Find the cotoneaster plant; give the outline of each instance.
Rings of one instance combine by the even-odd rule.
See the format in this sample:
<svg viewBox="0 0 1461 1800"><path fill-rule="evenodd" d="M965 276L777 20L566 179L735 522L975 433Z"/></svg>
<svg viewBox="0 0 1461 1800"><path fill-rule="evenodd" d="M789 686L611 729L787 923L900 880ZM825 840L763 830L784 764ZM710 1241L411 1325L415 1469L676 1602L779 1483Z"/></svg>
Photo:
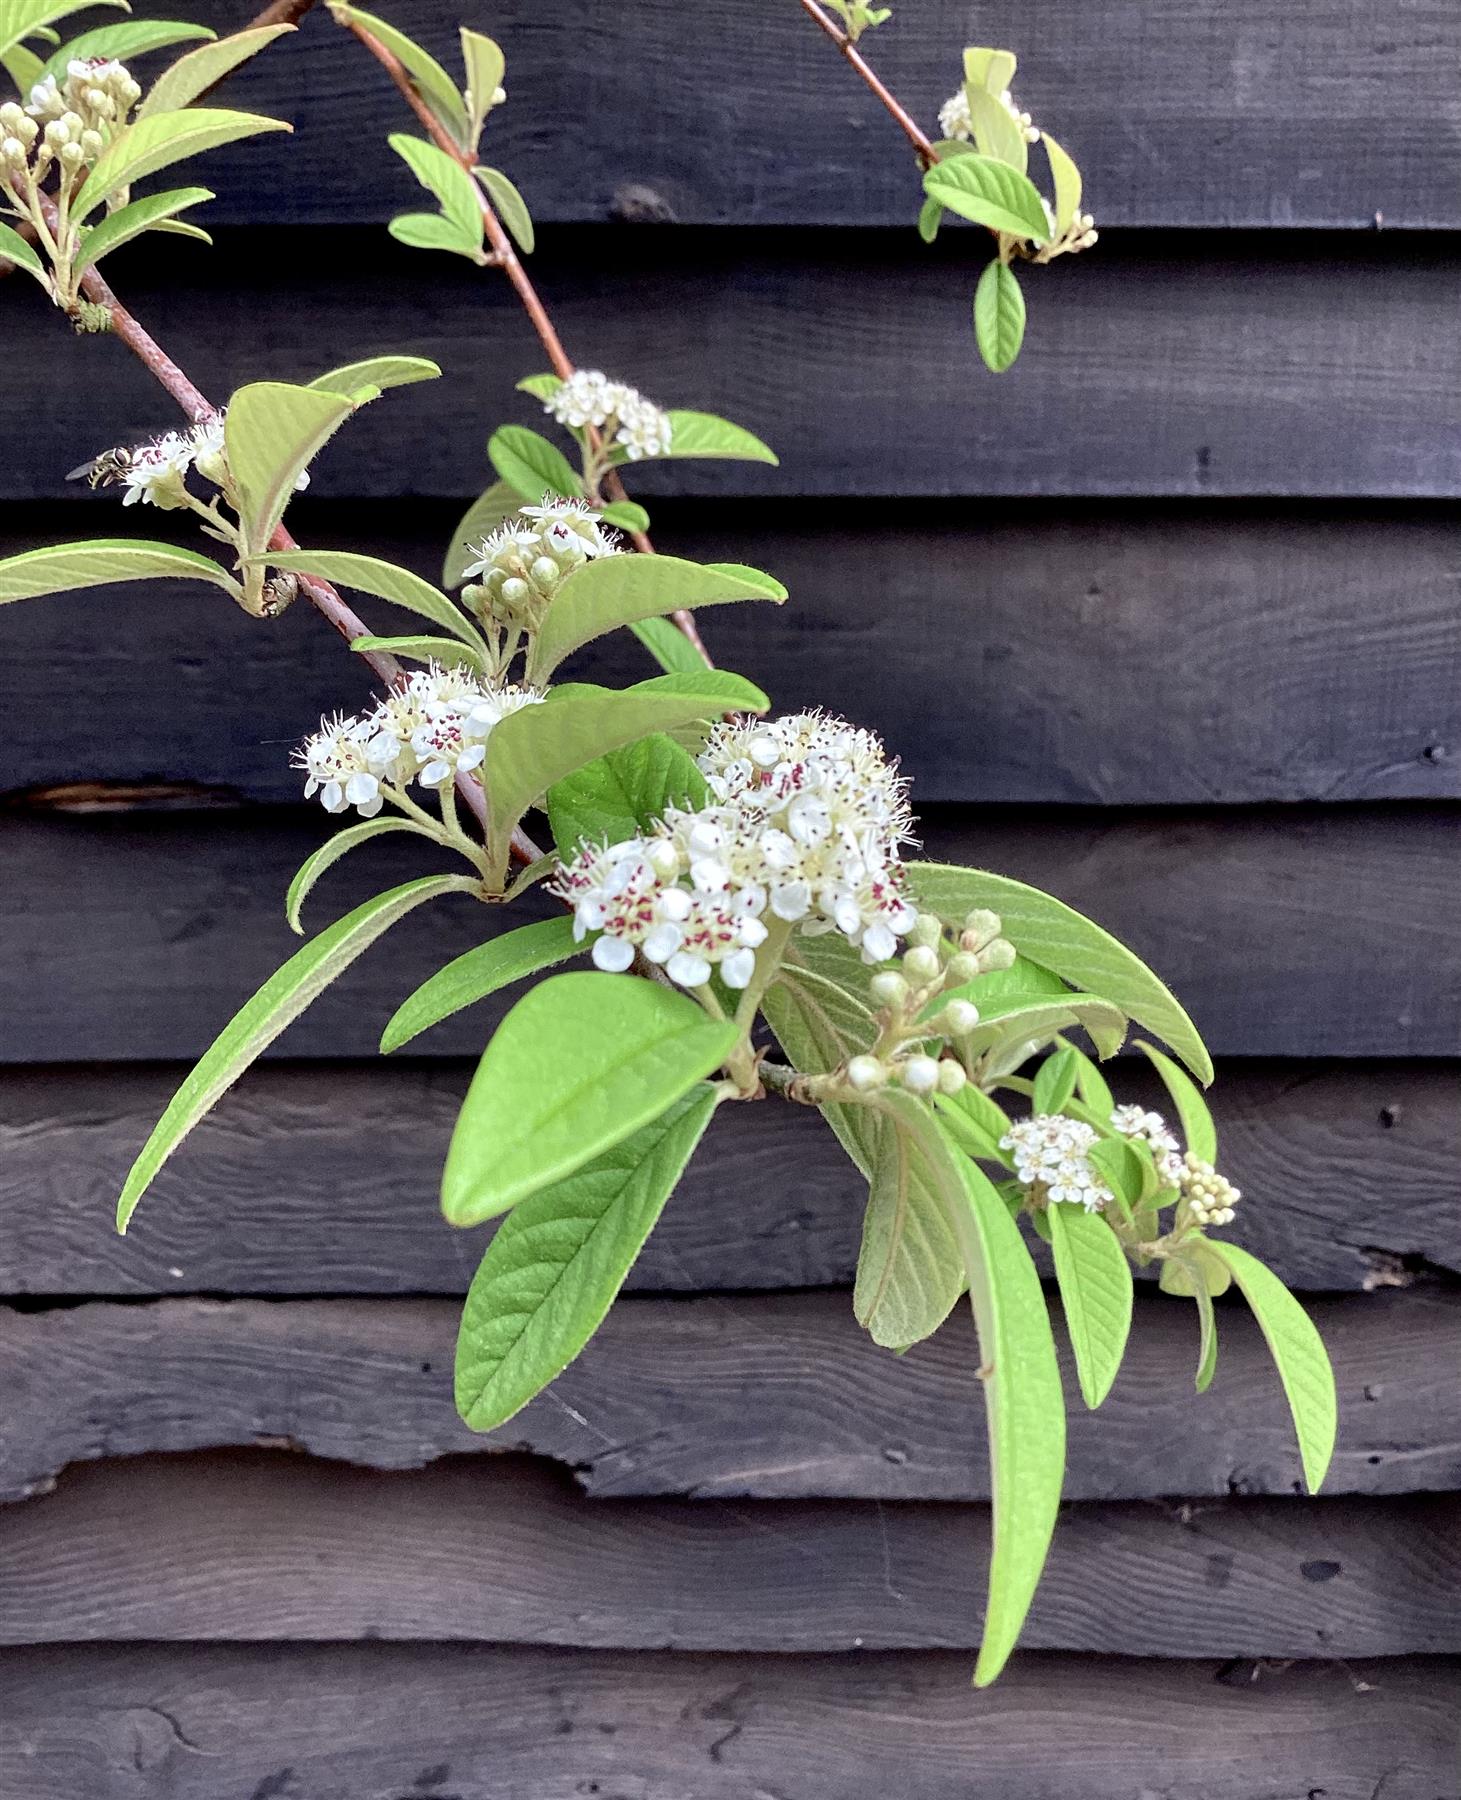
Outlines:
<svg viewBox="0 0 1461 1800"><path fill-rule="evenodd" d="M325 987L408 913L450 893L483 903L483 942L435 973L384 1026L386 1052L487 995L537 977L488 1042L458 1118L442 1178L442 1211L454 1227L501 1219L465 1302L456 1367L456 1402L471 1427L497 1429L558 1375L598 1328L690 1159L722 1108L770 1095L821 1111L868 1190L853 1309L876 1343L903 1352L930 1336L968 1293L978 1335L992 1470L994 1549L977 1682L993 1680L1015 1644L1047 1553L1063 1486L1065 1415L1055 1338L1031 1243L1049 1244L1082 1401L1098 1408L1118 1375L1132 1319L1133 1268L1157 1266L1162 1289L1196 1303L1198 1390L1210 1383L1218 1351L1213 1298L1235 1283L1262 1325L1292 1409L1306 1482L1317 1490L1334 1446L1335 1386L1318 1334L1264 1265L1221 1236L1240 1199L1218 1169L1207 1052L1182 1006L1135 954L1062 902L1000 874L918 860L908 785L874 734L816 711L782 716L753 682L712 668L689 608L787 600L771 574L656 554L621 471L651 457L776 458L749 431L708 414L664 409L628 384L570 361L521 262L533 225L515 185L479 159L484 125L505 99L503 54L489 37L463 29L464 84L400 31L338 0L329 10L389 73L425 133L389 140L441 206L392 223L398 239L503 271L518 293L553 367L518 384L552 436L516 422L488 441L496 477L448 546L442 583L360 553L300 547L282 522L323 442L385 389L440 373L421 357L380 354L302 382L256 381L215 409L103 282L95 264L127 237L169 229L205 189L138 195L134 185L201 150L281 123L200 104L215 81L288 28L309 0L271 7L256 28L192 48L148 85L124 61L206 34L199 27L125 20L59 43L53 26L78 8L52 0L0 0L0 58L19 90L0 110L4 254L82 329L119 336L184 409L184 427L93 456L89 476L139 506L192 515L212 554L163 542L106 539L37 550L0 562L0 602L155 576L209 582L262 622L304 594L370 664L380 691L354 715L324 721L296 753L305 792L346 822L299 870L285 901L292 926L333 863L380 836L410 832L440 850L442 871L383 892L312 936L226 1026L171 1102L125 1181L119 1229L191 1127ZM1030 128L1005 95L1013 57L968 51L965 87L944 111L949 141L967 127L981 148L929 161L929 196L959 210L932 176L1022 153ZM1058 200L1025 237L993 217L999 269L1092 239L1048 141ZM564 675L577 650L627 629L661 670L619 691ZM1135 1027L1171 1098L1170 1118L1118 1101L1102 1069ZM414 615L411 636L371 633L341 592ZM498 912L535 887L562 903L553 915L507 929ZM855 36L877 17L843 8Z"/></svg>

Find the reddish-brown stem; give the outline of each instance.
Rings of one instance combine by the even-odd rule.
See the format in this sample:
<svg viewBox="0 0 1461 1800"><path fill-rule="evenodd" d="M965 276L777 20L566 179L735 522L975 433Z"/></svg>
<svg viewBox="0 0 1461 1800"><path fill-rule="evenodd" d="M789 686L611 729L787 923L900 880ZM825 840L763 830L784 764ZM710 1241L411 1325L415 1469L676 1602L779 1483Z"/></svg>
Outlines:
<svg viewBox="0 0 1461 1800"><path fill-rule="evenodd" d="M798 0L803 9L837 45L848 62L853 67L904 133L923 168L931 168L937 160L933 144L917 123L870 67L849 34L823 11L817 0Z"/></svg>

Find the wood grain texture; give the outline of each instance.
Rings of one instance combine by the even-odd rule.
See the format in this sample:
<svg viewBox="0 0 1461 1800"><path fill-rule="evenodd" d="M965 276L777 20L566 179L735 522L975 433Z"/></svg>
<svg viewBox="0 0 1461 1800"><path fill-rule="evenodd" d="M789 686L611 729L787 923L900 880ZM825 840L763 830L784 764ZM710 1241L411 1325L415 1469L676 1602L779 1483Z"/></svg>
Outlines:
<svg viewBox="0 0 1461 1800"><path fill-rule="evenodd" d="M635 495L1033 496L1447 498L1461 493L1461 452L1451 400L1461 382L1461 344L1451 327L1461 254L1453 237L1234 237L1187 233L1109 241L1082 266L1034 272L1027 343L1017 367L998 381L981 369L972 342L969 303L983 243L952 229L930 249L910 233L621 233L587 226L560 235L534 266L571 356L611 369L663 402L725 413L760 434L781 454L781 467L689 461L634 470ZM487 484L480 445L493 426L537 412L512 384L544 363L511 290L460 259L426 258L362 230L331 239L331 257L301 261L288 236L258 232L207 255L167 248L115 274L132 307L211 397L249 379L307 379L339 360L389 350L427 354L443 364L447 381L398 390L356 418L319 460L317 490L324 497L470 497ZM103 447L173 423L167 404L120 345L93 339L80 351L88 379L55 380L56 359L78 354L40 292L6 295L9 403L28 428L0 448L0 489L13 501L62 495L65 472Z"/></svg>
<svg viewBox="0 0 1461 1800"><path fill-rule="evenodd" d="M568 1465L593 1495L799 1498L986 1499L977 1342L963 1315L901 1359L876 1349L857 1327L844 1293L751 1297L622 1300L584 1353L546 1393L497 1433L479 1438L458 1421L450 1394L457 1307L449 1301L168 1301L0 1311L0 1498L24 1498L73 1462L161 1452L288 1443L320 1456L380 1468L418 1468L455 1452L523 1449ZM1158 1297L1142 1301L1127 1359L1110 1400L1093 1416L1072 1401L1066 1494L1071 1500L1295 1493L1299 1463L1278 1381L1256 1330L1236 1306L1223 1307L1218 1380L1201 1403L1191 1393L1197 1334L1191 1306ZM1461 1351L1461 1297L1423 1289L1316 1302L1311 1310L1335 1358L1342 1434L1326 1493L1396 1494L1461 1487L1461 1405L1454 1376Z"/></svg>
<svg viewBox="0 0 1461 1800"><path fill-rule="evenodd" d="M440 1168L470 1064L271 1065L254 1073L197 1130L160 1176L125 1239L109 1228L125 1170L182 1076L180 1067L14 1069L0 1081L0 1295L146 1296L160 1293L329 1294L463 1294L486 1236L448 1229L436 1212ZM1225 1064L1211 1093L1227 1171L1248 1196L1230 1233L1298 1289L1345 1290L1410 1282L1429 1269L1461 1274L1461 1114L1457 1065ZM632 1291L798 1289L852 1283L865 1190L821 1121L802 1108L770 1104L723 1109L628 1280ZM1121 1064L1120 1092L1146 1104L1163 1104L1145 1064Z"/></svg>
<svg viewBox="0 0 1461 1800"><path fill-rule="evenodd" d="M1452 226L1461 221L1461 114L1446 74L1461 53L1456 15L1438 0L1410 0L1401 13L1307 0L1276 17L1258 0L1232 0L1219 27L1183 6L1142 7L1137 0L1044 0L1038 7L994 0L974 17L954 0L924 0L866 39L867 55L935 137L937 108L961 80L960 52L970 36L1019 51L1019 98L1079 158L1100 224L1374 226ZM582 0L545 7L507 0L484 20L506 49L510 104L492 116L483 153L512 172L540 220L671 217L689 222L856 225L909 222L917 210L916 172L896 129L818 31L791 4L758 8L753 31L738 13L707 11L688 33L675 0L607 10ZM382 143L387 130L413 127L377 69L319 15L229 85L230 101L295 119L299 135L283 146L210 158L204 178L220 192L220 217L312 223L387 218L419 198ZM450 0L414 0L387 11L457 71L459 7ZM202 0L195 13L226 30L248 13L232 0Z"/></svg>
<svg viewBox="0 0 1461 1800"><path fill-rule="evenodd" d="M980 1639L989 1532L988 1509L914 1503L601 1501L584 1498L564 1475L525 1461L449 1461L413 1475L365 1472L269 1452L115 1462L67 1472L54 1494L0 1512L0 1644L120 1641L462 1641L631 1650L795 1651L973 1649ZM1021 1646L1098 1655L1337 1657L1461 1653L1461 1617L1453 1601L1461 1570L1461 1499L1451 1496L1388 1501L1263 1501L1075 1506L1064 1513Z"/></svg>
<svg viewBox="0 0 1461 1800"><path fill-rule="evenodd" d="M1286 1800L1312 1793L1339 1800L1433 1800L1455 1793L1457 1663L1425 1660L1265 1669L1205 1662L1171 1665L1039 1655L1020 1657L990 1691L970 1691L967 1654L942 1653L801 1658L603 1654L379 1645L26 1649L0 1655L0 1795L17 1800L211 1800L245 1794L256 1800L570 1800L964 1800L973 1790L1011 1800L1126 1800L1156 1792L1173 1800Z"/></svg>
<svg viewBox="0 0 1461 1800"><path fill-rule="evenodd" d="M1403 808L1125 813L932 810L923 819L924 852L932 858L988 866L1045 888L1092 915L1158 968L1187 1004L1212 1049L1220 1055L1455 1056L1461 1048L1461 921L1454 904L1457 816L1444 808ZM329 832L328 816L314 808L273 814L228 811L9 818L0 837L0 1063L180 1059L197 1056L236 1009L299 944L281 916L287 880ZM393 1009L429 972L503 923L503 915L454 897L414 914L324 994L280 1043L292 1055L369 1055ZM345 860L312 898L306 922L314 928L376 891L431 867L429 847L391 837ZM506 1003L499 998L416 1041L420 1050L475 1055ZM552 900L531 898L511 920L540 916Z"/></svg>
<svg viewBox="0 0 1461 1800"><path fill-rule="evenodd" d="M1037 506L1019 502L981 519L938 518L903 504L880 510L774 501L752 509L672 502L654 510L660 546L703 561L743 561L775 573L792 592L786 608L722 608L705 624L719 662L755 677L783 711L818 703L877 729L900 754L920 801L1164 804L1461 798L1461 585L1450 518L1415 508ZM95 591L0 612L0 705L15 738L2 779L10 790L80 782L193 782L261 801L295 800L301 789L284 749L322 714L362 705L367 676L304 605L269 624L250 620L204 587L172 584ZM458 508L413 506L383 530L380 509L323 502L290 515L303 542L380 554L435 578ZM98 527L96 508L58 505L0 512L0 557ZM620 686L650 669L644 651L622 633L574 661L573 674ZM381 632L399 628L406 616L361 598L363 612ZM106 716L105 733L77 733L76 716Z"/></svg>

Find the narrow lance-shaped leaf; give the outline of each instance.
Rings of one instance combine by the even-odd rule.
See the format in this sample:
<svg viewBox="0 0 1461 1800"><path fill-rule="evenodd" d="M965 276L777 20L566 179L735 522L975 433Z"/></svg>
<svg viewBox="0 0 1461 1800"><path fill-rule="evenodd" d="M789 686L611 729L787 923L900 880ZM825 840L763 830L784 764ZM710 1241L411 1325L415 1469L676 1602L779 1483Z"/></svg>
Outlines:
<svg viewBox="0 0 1461 1800"><path fill-rule="evenodd" d="M1017 279L1012 269L996 257L987 265L976 288L973 316L976 339L983 360L991 372L1003 373L1014 363L1022 346L1026 321L1025 301Z"/></svg>
<svg viewBox="0 0 1461 1800"><path fill-rule="evenodd" d="M440 366L430 359L404 355L386 355L362 359L329 371L306 384L309 388L325 390L347 396L357 405L387 389L438 378L442 372Z"/></svg>
<svg viewBox="0 0 1461 1800"><path fill-rule="evenodd" d="M1150 1044L1143 1041L1137 1045L1155 1067L1175 1107L1187 1149L1202 1160L1214 1164L1217 1154L1217 1133L1211 1113L1200 1091L1181 1068Z"/></svg>
<svg viewBox="0 0 1461 1800"><path fill-rule="evenodd" d="M160 76L138 106L137 117L153 117L189 107L218 82L281 36L298 29L290 23L252 27L207 44L180 57Z"/></svg>
<svg viewBox="0 0 1461 1800"><path fill-rule="evenodd" d="M1298 1440L1306 1483L1311 1494L1319 1492L1332 1458L1337 1429L1337 1397L1333 1372L1319 1332L1300 1304L1275 1275L1253 1255L1228 1241L1210 1239L1205 1247L1222 1260L1232 1274L1259 1325L1278 1370L1290 1408Z"/></svg>
<svg viewBox="0 0 1461 1800"><path fill-rule="evenodd" d="M924 177L925 192L945 208L986 227L1042 243L1049 237L1049 224L1040 195L1026 175L993 158L977 153L943 160L927 170Z"/></svg>
<svg viewBox="0 0 1461 1800"><path fill-rule="evenodd" d="M981 86L968 82L966 90L977 153L996 159L1024 174L1028 165L1028 144L1023 131L1010 110L994 95Z"/></svg>
<svg viewBox="0 0 1461 1800"><path fill-rule="evenodd" d="M535 246L535 232L530 212L521 194L513 182L501 171L491 167L478 165L473 171L486 190L488 197L505 227L524 254L531 254Z"/></svg>
<svg viewBox="0 0 1461 1800"><path fill-rule="evenodd" d="M383 19L339 0L331 0L331 11L339 22L359 24L399 60L421 97L455 141L465 149L469 147L469 127L465 104L455 84L442 65L411 38Z"/></svg>
<svg viewBox="0 0 1461 1800"><path fill-rule="evenodd" d="M378 651L427 663L435 662L446 668L465 667L479 676L485 675L487 666L484 654L469 644L454 638L412 635L402 636L381 636L365 634L350 640L350 648L358 653Z"/></svg>
<svg viewBox="0 0 1461 1800"><path fill-rule="evenodd" d="M230 400L224 422L228 463L240 501L240 515L249 549L256 557L269 543L300 477L317 453L355 408L350 400L340 395L277 382L261 382L242 387Z"/></svg>
<svg viewBox="0 0 1461 1800"><path fill-rule="evenodd" d="M40 28L54 24L76 12L98 5L112 5L128 10L127 0L0 0L0 52L7 51L27 38L39 34Z"/></svg>
<svg viewBox="0 0 1461 1800"><path fill-rule="evenodd" d="M168 544L123 539L99 539L41 548L0 560L0 604L31 597L152 578L202 580L219 587L236 599L241 590L229 573L204 555Z"/></svg>
<svg viewBox="0 0 1461 1800"><path fill-rule="evenodd" d="M379 836L403 831L429 836L420 825L406 819L387 817L367 820L337 831L305 861L291 882L286 895L285 910L287 922L296 934L302 935L301 910L304 902L322 875L352 849Z"/></svg>
<svg viewBox="0 0 1461 1800"><path fill-rule="evenodd" d="M142 234L190 207L214 198L212 191L199 187L191 187L145 196L104 216L95 227L86 232L82 244L82 259L88 265L95 265L105 256Z"/></svg>
<svg viewBox="0 0 1461 1800"><path fill-rule="evenodd" d="M383 1054L391 1053L441 1021L521 979L567 961L587 948L574 940L572 920L565 914L515 929L471 949L449 962L412 993L388 1022L379 1045Z"/></svg>
<svg viewBox="0 0 1461 1800"><path fill-rule="evenodd" d="M1065 1318L1084 1401L1089 1408L1098 1408L1107 1396L1119 1370L1129 1334L1133 1310L1133 1282L1130 1264L1114 1232L1100 1214L1069 1203L1050 1204L1046 1213Z"/></svg>
<svg viewBox="0 0 1461 1800"><path fill-rule="evenodd" d="M472 1283L463 1314L456 1355L455 1392L459 1414L474 1430L489 1431L506 1422L570 1364L601 1324L711 1120L718 1100L716 1090L701 1082L629 1138L559 1182L522 1200L500 1227Z"/></svg>
<svg viewBox="0 0 1461 1800"><path fill-rule="evenodd" d="M23 44L17 44L8 50L0 52L0 68L4 69L19 94L26 95L43 79L45 67L40 57Z"/></svg>
<svg viewBox="0 0 1461 1800"><path fill-rule="evenodd" d="M284 122L252 114L215 109L193 108L180 113L166 113L136 120L113 139L99 156L73 205L73 222L81 223L113 194L162 169L210 149L254 135L293 129Z"/></svg>
<svg viewBox="0 0 1461 1800"><path fill-rule="evenodd" d="M1078 1070L1074 1053L1064 1049L1058 1049L1043 1061L1036 1075L1033 1098L1036 1113L1052 1114L1060 1112L1074 1093Z"/></svg>
<svg viewBox="0 0 1461 1800"><path fill-rule="evenodd" d="M1215 1311L1211 1297L1204 1287L1199 1287L1194 1295L1199 1317L1199 1349L1198 1366L1195 1378L1195 1388L1198 1393L1205 1393L1210 1386L1216 1371L1218 1344Z"/></svg>
<svg viewBox="0 0 1461 1800"><path fill-rule="evenodd" d="M1082 200L1082 178L1074 161L1048 133L1042 132L1041 141L1050 167L1054 191L1055 237L1062 237L1074 219Z"/></svg>
<svg viewBox="0 0 1461 1800"><path fill-rule="evenodd" d="M267 558L270 567L314 576L388 601L426 619L479 653L484 645L480 634L453 600L412 571L386 561L355 552L294 549L287 552L270 552Z"/></svg>
<svg viewBox="0 0 1461 1800"><path fill-rule="evenodd" d="M485 1050L454 1129L443 1177L442 1208L450 1224L468 1227L502 1212L531 1193L563 1179L647 1124L722 1064L739 1036L734 1022L714 1020L685 995L633 976L583 971L548 978L512 1008Z"/></svg>
<svg viewBox="0 0 1461 1800"><path fill-rule="evenodd" d="M958 1245L936 1177L929 1169L921 1144L894 1118L876 1117L871 1120L873 1156L853 1300L855 1317L878 1345L900 1351L926 1339L944 1322L962 1293L964 1282Z"/></svg>
<svg viewBox="0 0 1461 1800"><path fill-rule="evenodd" d="M694 674L705 666L704 658L677 625L664 618L651 618L631 624L630 629L662 669L669 673Z"/></svg>
<svg viewBox="0 0 1461 1800"><path fill-rule="evenodd" d="M495 430L488 442L488 457L499 476L524 500L536 505L547 492L567 498L583 496L582 481L558 449L540 434L526 427L508 425Z"/></svg>
<svg viewBox="0 0 1461 1800"><path fill-rule="evenodd" d="M141 19L128 19L84 32L58 47L45 61L43 72L63 81L68 63L73 60L113 59L130 62L138 56L183 42L213 40L217 34L209 27L181 21Z"/></svg>
<svg viewBox="0 0 1461 1800"><path fill-rule="evenodd" d="M117 1230L125 1232L133 1212L153 1179L184 1137L249 1066L315 998L395 922L422 903L448 893L472 890L477 885L468 877L438 876L419 879L374 897L325 930L295 953L233 1018L183 1082L131 1168L118 1203Z"/></svg>
<svg viewBox="0 0 1461 1800"><path fill-rule="evenodd" d="M45 282L45 267L35 248L10 225L0 221L0 259L7 259Z"/></svg>

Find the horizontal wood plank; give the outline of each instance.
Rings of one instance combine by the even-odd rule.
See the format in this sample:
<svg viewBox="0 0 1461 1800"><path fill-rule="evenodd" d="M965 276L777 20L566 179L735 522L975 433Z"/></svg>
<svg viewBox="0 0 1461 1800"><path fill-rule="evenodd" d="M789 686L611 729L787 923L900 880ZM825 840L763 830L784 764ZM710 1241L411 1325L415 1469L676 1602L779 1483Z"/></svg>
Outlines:
<svg viewBox="0 0 1461 1800"><path fill-rule="evenodd" d="M1017 0L994 0L973 18L956 0L925 0L867 38L864 48L880 72L935 137L938 107L961 80L961 50L971 34L1020 53L1020 100L1078 156L1100 224L1241 225L1456 226L1461 173L1454 92L1443 75L1461 52L1455 15L1438 0L1416 0L1400 13L1307 1L1275 18L1260 0L1231 0L1219 31L1193 11L1114 0L1022 7ZM690 33L674 0L608 10L580 0L544 7L506 0L485 21L506 50L509 105L492 116L483 151L517 179L539 219L673 218L689 222L854 225L909 222L917 209L917 172L895 127L808 19L791 5L761 8L752 32L735 12L706 12ZM310 223L386 218L416 205L418 197L382 143L387 131L414 127L378 70L317 11L298 40L280 45L228 87L231 101L295 119L295 140L211 159L204 176L220 192L220 217ZM460 9L448 0L415 0L387 11L457 71ZM196 14L227 30L248 13L235 0L200 0Z"/></svg>
<svg viewBox="0 0 1461 1800"><path fill-rule="evenodd" d="M159 1177L125 1239L109 1228L125 1170L176 1086L181 1068L12 1069L0 1081L0 1295L106 1296L174 1293L462 1295L486 1235L449 1230L436 1213L440 1170L470 1064L269 1066L254 1073L200 1126ZM1212 1092L1225 1169L1247 1195L1230 1234L1297 1288L1343 1290L1410 1283L1431 1269L1461 1274L1461 1113L1456 1065L1225 1064ZM773 1104L723 1110L628 1279L636 1291L754 1290L851 1284L865 1193L855 1171L824 1126L805 1109ZM1121 1064L1120 1092L1146 1104L1165 1104L1144 1064Z"/></svg>
<svg viewBox="0 0 1461 1800"><path fill-rule="evenodd" d="M380 1468L416 1468L457 1452L523 1449L567 1464L593 1495L801 1498L986 1499L976 1334L962 1313L906 1357L880 1351L859 1331L843 1293L769 1297L625 1300L553 1388L495 1434L480 1438L458 1421L451 1399L451 1366L458 1308L448 1301L168 1301L0 1311L0 1390L11 1396L0 1422L0 1498L24 1498L74 1462L158 1452L288 1443L320 1456ZM1279 1384L1257 1330L1235 1305L1222 1308L1220 1369L1211 1393L1195 1400L1190 1382L1197 1338L1191 1306L1157 1296L1141 1302L1126 1363L1112 1396L1095 1416L1072 1404L1066 1494L1072 1500L1297 1492L1298 1456ZM1422 1289L1316 1302L1311 1310L1333 1352L1339 1389L1341 1437L1326 1493L1393 1494L1461 1487L1461 1404L1454 1375L1461 1349L1461 1297Z"/></svg>
<svg viewBox="0 0 1461 1800"><path fill-rule="evenodd" d="M1013 505L990 519L935 518L902 504L881 510L774 502L752 509L678 502L655 508L660 547L705 561L739 560L774 572L791 590L786 608L721 608L705 625L718 661L756 677L783 711L818 703L877 729L900 755L920 801L1164 804L1461 798L1461 589L1450 518L1411 508L1110 507ZM0 706L15 739L2 778L10 790L99 782L191 782L257 800L294 800L301 787L286 750L321 714L362 705L369 678L306 605L269 624L252 621L199 585L101 590L7 609L0 616ZM294 527L306 542L379 554L436 577L458 508L415 506L383 530L380 507L301 505ZM0 511L0 557L79 535L98 524L96 509L60 505ZM650 663L623 633L574 661L572 674L617 685L642 677ZM359 607L378 631L399 629L405 615L361 597ZM106 719L104 732L77 732L77 717Z"/></svg>
<svg viewBox="0 0 1461 1800"><path fill-rule="evenodd" d="M1461 256L1455 237L1248 238L1186 233L1109 242L1082 266L1033 271L1029 335L1018 367L997 381L980 367L972 341L969 299L983 247L954 229L927 248L911 233L615 233L585 226L559 237L534 265L569 350L634 382L663 403L721 411L762 435L781 454L781 466L674 461L633 471L634 494L929 496L955 503L977 496L1450 498L1461 492L1461 453L1451 400L1461 382L1461 344L1451 327ZM276 234L254 234L214 253L166 250L115 274L130 304L217 403L244 380L307 378L340 360L392 349L436 357L448 379L397 391L356 418L319 460L317 492L338 497L470 496L487 484L481 441L498 422L533 419L536 405L512 386L544 361L512 292L460 259L426 258L364 231L345 234L326 257ZM171 423L169 404L120 344L74 344L38 290L6 296L9 404L27 427L0 451L0 489L13 500L61 496L66 472L88 456ZM57 381L58 360L88 377Z"/></svg>
<svg viewBox="0 0 1461 1800"><path fill-rule="evenodd" d="M265 1453L127 1461L68 1471L54 1494L0 1512L0 1643L420 1640L557 1645L593 1649L831 1652L855 1649L973 1649L979 1642L988 1555L988 1509L914 1503L606 1501L585 1499L562 1474L525 1461L450 1461L418 1474L386 1475ZM1260 1501L1082 1506L1066 1509L1022 1642L1024 1649L1172 1657L1344 1657L1461 1652L1461 1615L1453 1601L1461 1569L1461 1498L1449 1496L1385 1501Z"/></svg>
<svg viewBox="0 0 1461 1800"><path fill-rule="evenodd" d="M1461 919L1454 905L1456 816L1443 808L1327 808L1320 811L1105 813L931 810L922 821L927 856L990 867L1046 888L1096 917L1154 965L1183 997L1213 1050L1220 1055L1455 1056L1461 1044ZM298 945L281 914L287 880L330 830L328 815L317 808L281 813L222 812L9 818L0 836L0 1062L181 1059L199 1054L235 1010ZM504 921L455 896L411 917L324 994L281 1042L293 1055L370 1055L392 1010L429 973ZM442 863L395 837L346 860L311 900L309 923L316 926L381 888ZM506 1001L493 1000L417 1042L423 1050L475 1055ZM514 918L541 916L552 900L532 897Z"/></svg>
<svg viewBox="0 0 1461 1800"><path fill-rule="evenodd" d="M1157 1792L1182 1800L1281 1800L1316 1793L1335 1800L1434 1800L1455 1790L1457 1663L1425 1660L1277 1668L1022 1656L990 1691L970 1691L967 1654L933 1653L810 1658L625 1655L376 1644L308 1647L134 1646L9 1651L0 1656L0 1790L34 1800L218 1800L218 1795L301 1796L301 1800L503 1800L660 1800L966 1800L972 1778L1003 1800L1122 1800Z"/></svg>

